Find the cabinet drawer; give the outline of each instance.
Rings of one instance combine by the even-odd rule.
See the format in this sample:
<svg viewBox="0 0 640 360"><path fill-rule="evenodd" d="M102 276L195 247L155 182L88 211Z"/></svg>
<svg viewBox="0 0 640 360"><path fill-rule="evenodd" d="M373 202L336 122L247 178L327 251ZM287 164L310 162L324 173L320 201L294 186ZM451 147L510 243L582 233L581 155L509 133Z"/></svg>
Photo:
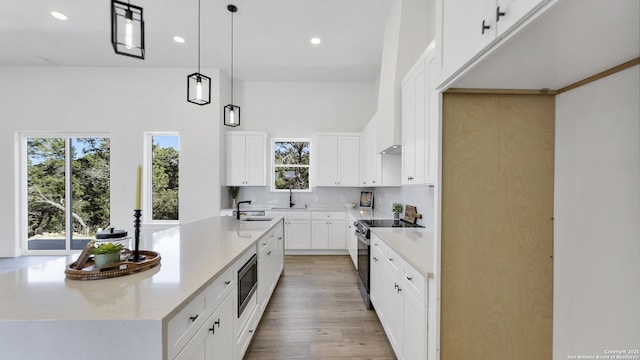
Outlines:
<svg viewBox="0 0 640 360"><path fill-rule="evenodd" d="M288 212L286 216L287 221L288 220L310 220L311 218L311 213L309 212Z"/></svg>
<svg viewBox="0 0 640 360"><path fill-rule="evenodd" d="M311 215L312 220L345 220L345 213L343 212L313 212Z"/></svg>
<svg viewBox="0 0 640 360"><path fill-rule="evenodd" d="M259 320L257 308L254 308L247 322L247 324L239 335L237 341L237 347L236 345L237 354L236 359L242 359L247 349L255 331Z"/></svg>
<svg viewBox="0 0 640 360"><path fill-rule="evenodd" d="M189 341L210 314L205 305L205 292L202 292L192 300L177 314L169 320L167 327L168 358L173 359Z"/></svg>
<svg viewBox="0 0 640 360"><path fill-rule="evenodd" d="M381 240L374 234L371 234L371 248L374 249L381 251L381 255L384 259L385 258L387 254L387 247L385 243Z"/></svg>
<svg viewBox="0 0 640 360"><path fill-rule="evenodd" d="M401 276L403 275L403 266L404 262L402 258L393 250L391 248L387 248L387 262L389 265L390 269L398 275Z"/></svg>
<svg viewBox="0 0 640 360"><path fill-rule="evenodd" d="M235 288L236 282L233 269L231 267L210 284L207 290L206 305L207 311L211 313L211 312L215 311L229 293Z"/></svg>
<svg viewBox="0 0 640 360"><path fill-rule="evenodd" d="M425 292L425 279L423 275L416 270L410 265L404 262L403 267L403 277L408 289L413 292L417 299L424 305L426 299Z"/></svg>

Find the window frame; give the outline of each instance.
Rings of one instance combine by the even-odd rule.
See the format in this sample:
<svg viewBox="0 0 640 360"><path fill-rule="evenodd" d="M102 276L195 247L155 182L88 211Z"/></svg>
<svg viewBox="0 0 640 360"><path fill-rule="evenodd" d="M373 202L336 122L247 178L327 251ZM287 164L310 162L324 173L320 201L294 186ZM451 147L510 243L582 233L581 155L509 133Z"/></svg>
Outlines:
<svg viewBox="0 0 640 360"><path fill-rule="evenodd" d="M180 225L180 213L178 216L178 220L157 220L153 219L153 183L153 150L152 148L154 136L178 136L178 153L179 165L181 162L181 152L180 135L178 131L153 131L144 133L144 153L143 155L144 161L142 178L143 186L141 199L142 203L143 224L156 225ZM180 190L178 196L178 201L180 198Z"/></svg>
<svg viewBox="0 0 640 360"><path fill-rule="evenodd" d="M312 138L296 138L283 137L279 138L271 138L270 165L270 192L280 193L285 192L289 192L289 189L275 189L275 167L291 167L308 168L309 176L309 185L308 189L291 189L292 192L307 193L311 193L313 186L312 166L313 158L313 145ZM309 165L275 165L275 144L278 142L307 142L309 145Z"/></svg>
<svg viewBox="0 0 640 360"><path fill-rule="evenodd" d="M73 194L72 190L71 155L67 142L74 138L107 138L110 142L110 158L111 160L111 142L112 138L110 133L100 132L59 132L27 131L16 133L16 138L19 149L17 149L15 158L16 164L15 191L17 218L17 222L18 231L15 233L19 236L20 248L23 255L70 255L78 253L82 249L70 250L73 231L72 218L71 214L65 214L65 249L35 250L29 250L28 245L29 238L28 233L29 220L28 189L28 157L27 140L30 138L65 138L65 208L72 209L71 203ZM112 196L110 195L109 203L110 215L109 223L111 223ZM110 174L112 165L110 160L109 169Z"/></svg>

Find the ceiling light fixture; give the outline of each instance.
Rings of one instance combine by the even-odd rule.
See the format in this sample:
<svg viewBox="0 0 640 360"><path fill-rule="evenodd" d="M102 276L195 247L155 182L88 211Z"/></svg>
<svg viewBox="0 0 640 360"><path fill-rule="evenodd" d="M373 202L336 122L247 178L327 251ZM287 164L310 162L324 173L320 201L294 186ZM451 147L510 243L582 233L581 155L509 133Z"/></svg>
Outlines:
<svg viewBox="0 0 640 360"><path fill-rule="evenodd" d="M176 43L180 43L181 44L185 42L185 39L183 37L179 36L174 36L173 39Z"/></svg>
<svg viewBox="0 0 640 360"><path fill-rule="evenodd" d="M111 42L116 54L142 59L145 59L145 46L144 29L143 8L116 0L111 0Z"/></svg>
<svg viewBox="0 0 640 360"><path fill-rule="evenodd" d="M56 11L51 11L50 14L55 18L59 20L65 21L68 19L66 15L60 12Z"/></svg>
<svg viewBox="0 0 640 360"><path fill-rule="evenodd" d="M310 39L310 43L314 45L319 45L321 43L321 39L317 37L314 37Z"/></svg>
<svg viewBox="0 0 640 360"><path fill-rule="evenodd" d="M224 107L224 125L232 127L236 127L240 125L240 107L233 104L234 87L233 86L234 82L233 75L233 14L238 11L236 6L231 4L226 7L231 14L231 103Z"/></svg>
<svg viewBox="0 0 640 360"><path fill-rule="evenodd" d="M200 42L201 34L200 17L201 19L200 10L200 0L198 0L198 72L188 75L187 80L187 101L199 105L208 105L211 101L211 78L200 73Z"/></svg>

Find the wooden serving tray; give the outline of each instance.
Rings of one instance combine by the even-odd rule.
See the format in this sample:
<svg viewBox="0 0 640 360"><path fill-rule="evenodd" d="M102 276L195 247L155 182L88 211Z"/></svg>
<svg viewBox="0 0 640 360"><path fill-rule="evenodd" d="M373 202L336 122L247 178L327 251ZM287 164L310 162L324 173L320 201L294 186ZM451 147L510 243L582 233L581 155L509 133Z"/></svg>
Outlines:
<svg viewBox="0 0 640 360"><path fill-rule="evenodd" d="M129 275L150 269L160 264L160 254L154 251L140 250L139 253L147 258L139 262L128 261L128 260L110 264L100 268L93 268L94 263L93 259L89 259L83 264L81 269L76 269L77 261L67 266L65 273L67 279L76 280L94 280L111 278Z"/></svg>

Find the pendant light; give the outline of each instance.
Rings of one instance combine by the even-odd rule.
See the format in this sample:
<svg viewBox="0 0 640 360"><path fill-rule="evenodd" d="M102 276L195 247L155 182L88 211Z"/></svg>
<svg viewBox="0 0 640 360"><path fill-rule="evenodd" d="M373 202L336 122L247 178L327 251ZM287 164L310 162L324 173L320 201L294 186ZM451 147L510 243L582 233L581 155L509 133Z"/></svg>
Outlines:
<svg viewBox="0 0 640 360"><path fill-rule="evenodd" d="M142 59L145 59L144 19L143 18L143 8L116 0L111 0L111 43L116 54Z"/></svg>
<svg viewBox="0 0 640 360"><path fill-rule="evenodd" d="M205 105L211 103L211 78L200 73L200 0L198 0L198 72L188 75L187 82L187 101L199 105Z"/></svg>
<svg viewBox="0 0 640 360"><path fill-rule="evenodd" d="M231 4L226 7L231 14L231 103L224 107L224 125L232 127L236 127L240 125L240 107L233 104L234 87L233 86L234 82L233 75L233 14L238 11L236 6Z"/></svg>

